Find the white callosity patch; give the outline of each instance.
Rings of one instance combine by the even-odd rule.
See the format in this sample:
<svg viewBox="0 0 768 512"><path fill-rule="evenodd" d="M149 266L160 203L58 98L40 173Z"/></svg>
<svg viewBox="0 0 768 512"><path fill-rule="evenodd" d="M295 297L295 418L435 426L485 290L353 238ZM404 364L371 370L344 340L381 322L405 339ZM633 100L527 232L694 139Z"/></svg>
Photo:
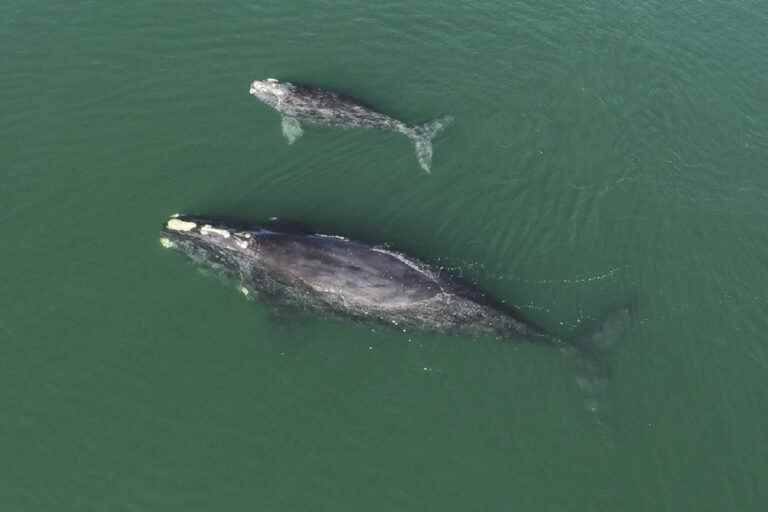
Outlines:
<svg viewBox="0 0 768 512"><path fill-rule="evenodd" d="M166 225L167 229L176 231L180 231L187 232L197 227L196 223L192 222L184 221L174 217L169 220Z"/></svg>
<svg viewBox="0 0 768 512"><path fill-rule="evenodd" d="M163 237L164 238L160 238L160 243L162 247L167 248L173 248L176 246L175 245L170 239Z"/></svg>
<svg viewBox="0 0 768 512"><path fill-rule="evenodd" d="M276 79L268 79L263 81L258 80L252 81L249 91L250 94L264 100L272 96L279 97L284 96L291 86L291 84L280 84Z"/></svg>
<svg viewBox="0 0 768 512"><path fill-rule="evenodd" d="M224 238L228 238L231 236L230 232L224 229L215 228L209 225L205 225L200 229L200 233L203 235L213 234Z"/></svg>
<svg viewBox="0 0 768 512"><path fill-rule="evenodd" d="M346 237L338 235L334 235L322 234L318 233L313 236L331 239L334 239L342 241L348 241L350 240Z"/></svg>
<svg viewBox="0 0 768 512"><path fill-rule="evenodd" d="M249 290L243 286L240 287L240 291L244 296L248 297L249 295Z"/></svg>

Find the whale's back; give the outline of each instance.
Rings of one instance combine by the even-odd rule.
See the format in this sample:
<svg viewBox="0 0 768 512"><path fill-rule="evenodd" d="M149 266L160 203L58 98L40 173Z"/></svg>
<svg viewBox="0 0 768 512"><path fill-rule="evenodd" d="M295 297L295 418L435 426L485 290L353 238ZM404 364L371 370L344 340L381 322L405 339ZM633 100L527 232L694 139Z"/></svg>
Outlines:
<svg viewBox="0 0 768 512"><path fill-rule="evenodd" d="M323 296L330 302L342 303L348 309L385 310L406 308L431 299L441 292L440 286L425 267L396 253L340 238L318 235L296 235L275 233L258 238L258 264L261 270L286 286L299 286Z"/></svg>

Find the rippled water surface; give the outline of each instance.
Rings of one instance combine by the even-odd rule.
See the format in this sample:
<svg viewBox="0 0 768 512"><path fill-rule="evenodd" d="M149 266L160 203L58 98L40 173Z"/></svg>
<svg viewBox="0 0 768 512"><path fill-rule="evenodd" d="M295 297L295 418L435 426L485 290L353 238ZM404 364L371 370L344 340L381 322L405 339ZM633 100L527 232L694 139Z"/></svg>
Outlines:
<svg viewBox="0 0 768 512"><path fill-rule="evenodd" d="M497 1L100 2L7 0L0 5L0 460L0 510L229 510L534 511L765 510L768 496L762 477L768 472L768 338L766 334L768 290L768 7L765 2ZM554 332L565 335L628 300L635 304L634 319L610 356L610 378L591 413L573 361L554 350L391 329L272 311L158 245L162 221L176 211L262 220L274 216L302 221L320 230L388 244L463 275ZM432 175L421 172L409 140L393 133L309 127L294 145L285 144L278 115L248 95L250 80L272 76L351 94L410 124L452 114L456 122L436 139Z"/></svg>

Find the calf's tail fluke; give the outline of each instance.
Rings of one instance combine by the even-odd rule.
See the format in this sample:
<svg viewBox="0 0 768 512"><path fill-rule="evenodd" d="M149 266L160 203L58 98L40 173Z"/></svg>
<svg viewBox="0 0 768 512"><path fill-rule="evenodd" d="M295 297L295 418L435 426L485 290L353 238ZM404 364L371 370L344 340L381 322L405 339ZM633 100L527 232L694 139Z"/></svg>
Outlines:
<svg viewBox="0 0 768 512"><path fill-rule="evenodd" d="M416 154L420 165L428 174L430 171L433 152L432 143L433 138L452 123L454 117L450 116L444 116L427 123L413 127L407 134L411 138L415 145Z"/></svg>

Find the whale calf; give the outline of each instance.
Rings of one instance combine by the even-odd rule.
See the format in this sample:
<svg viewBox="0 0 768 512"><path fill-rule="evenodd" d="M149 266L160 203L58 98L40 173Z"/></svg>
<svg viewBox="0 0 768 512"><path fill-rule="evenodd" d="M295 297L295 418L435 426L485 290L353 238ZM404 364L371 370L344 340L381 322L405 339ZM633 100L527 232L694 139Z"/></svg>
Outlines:
<svg viewBox="0 0 768 512"><path fill-rule="evenodd" d="M380 129L404 134L414 142L419 163L426 172L430 172L431 162L433 153L432 140L438 133L452 122L452 117L446 116L418 126L409 126L403 122L365 106L353 99L328 90L297 85L270 78L253 81L249 93L282 114L282 129L290 145L303 134L301 123L315 124L351 128L355 127Z"/></svg>
<svg viewBox="0 0 768 512"><path fill-rule="evenodd" d="M161 244L179 251L198 263L234 278L244 294L257 300L319 312L327 312L351 318L374 320L395 326L448 333L463 333L540 342L558 345L560 340L520 316L517 312L494 301L477 289L402 253L332 235L282 230L268 226L237 226L218 220L177 214L168 219L162 229Z"/></svg>

